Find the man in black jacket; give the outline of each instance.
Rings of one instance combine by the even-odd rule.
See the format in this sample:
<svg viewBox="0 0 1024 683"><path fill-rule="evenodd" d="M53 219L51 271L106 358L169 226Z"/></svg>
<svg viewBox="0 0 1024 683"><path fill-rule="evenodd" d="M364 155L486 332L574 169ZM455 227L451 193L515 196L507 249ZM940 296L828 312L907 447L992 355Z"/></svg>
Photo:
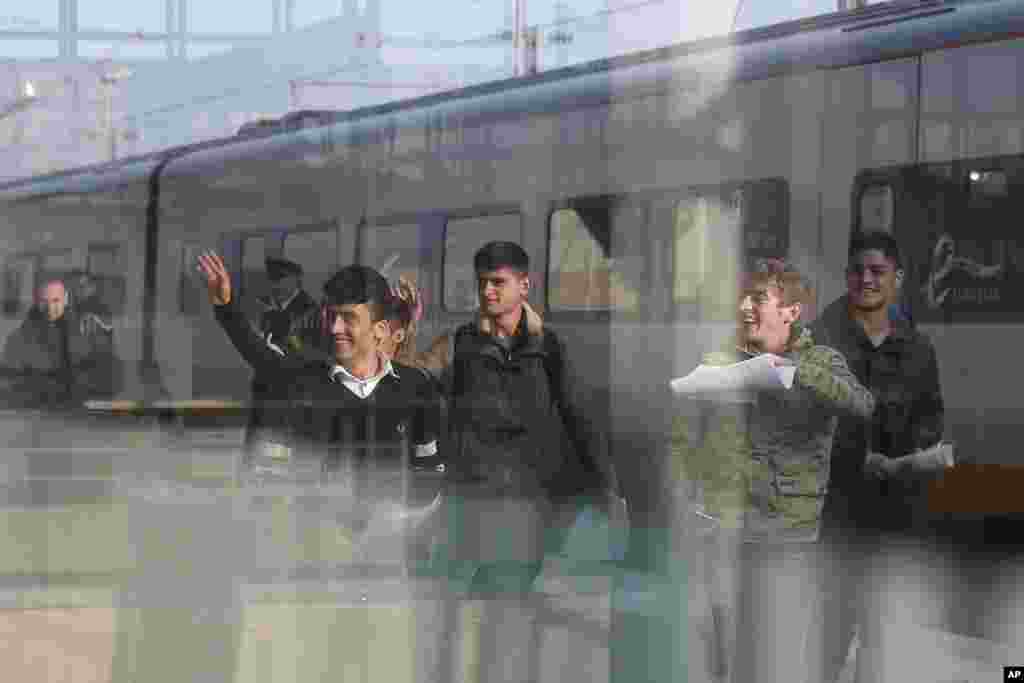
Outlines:
<svg viewBox="0 0 1024 683"><path fill-rule="evenodd" d="M584 417L569 385L572 377L563 343L526 302L530 287L528 255L517 243L493 241L483 246L474 257L480 307L479 318L436 340L429 351L420 357L420 364L438 377L448 400L449 416L447 472L447 569L458 593L475 599L469 607L483 611L482 620L490 626L481 633L480 680L526 680L531 666L532 611L526 599L543 565L546 531L554 522L556 508L582 495L602 498L613 480L601 449L603 438ZM466 622L460 631L473 630Z"/></svg>
<svg viewBox="0 0 1024 683"><path fill-rule="evenodd" d="M861 627L861 674L866 675L883 644L877 610L864 610L869 601L881 599L887 572L871 572L884 565L894 548L907 547L907 539L920 538L919 519L928 475L942 464L927 450L942 440L944 413L935 349L928 339L899 314L899 294L904 275L902 258L896 239L887 233L871 232L856 235L851 244L847 277L847 294L829 305L814 324L815 339L842 352L858 380L872 391L878 403L871 422L841 420L834 441L829 482L823 513L822 544L830 568L818 635L823 639L824 669L820 680L830 683L838 678L858 621ZM889 561L912 566L893 555Z"/></svg>
<svg viewBox="0 0 1024 683"><path fill-rule="evenodd" d="M388 282L373 269L355 265L344 268L324 285L324 304L331 344L331 353L322 356L313 349L284 353L272 347L254 331L232 297L230 277L222 261L216 254L205 254L200 260L217 318L236 348L257 373L288 389L289 442L279 455L285 470L312 472L314 480L335 479L346 474L354 487L353 498L358 501L398 500L410 493L406 488L409 462L435 462L438 458L439 398L432 382L414 369L387 360L379 352L380 342L388 331L388 308L391 304Z"/></svg>

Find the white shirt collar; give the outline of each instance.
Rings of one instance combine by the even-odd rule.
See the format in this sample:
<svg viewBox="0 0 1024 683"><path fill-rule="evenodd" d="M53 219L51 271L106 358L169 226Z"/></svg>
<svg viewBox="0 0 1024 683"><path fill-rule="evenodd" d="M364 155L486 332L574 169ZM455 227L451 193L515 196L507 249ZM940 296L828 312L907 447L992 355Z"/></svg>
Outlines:
<svg viewBox="0 0 1024 683"><path fill-rule="evenodd" d="M354 394L358 397L364 399L370 396L384 376L390 375L399 380L399 376L391 361L378 355L381 364L379 372L371 377L363 379L355 376L341 365L336 365L329 371L329 378L335 382L339 381Z"/></svg>

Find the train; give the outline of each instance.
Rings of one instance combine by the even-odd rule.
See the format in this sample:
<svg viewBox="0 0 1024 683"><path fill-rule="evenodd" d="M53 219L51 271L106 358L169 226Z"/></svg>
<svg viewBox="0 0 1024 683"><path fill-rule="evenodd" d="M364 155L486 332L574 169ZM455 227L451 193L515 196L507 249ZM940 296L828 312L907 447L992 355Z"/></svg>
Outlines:
<svg viewBox="0 0 1024 683"><path fill-rule="evenodd" d="M654 538L675 527L679 504L665 456L672 412L666 380L686 373L734 331L736 275L758 257L785 257L808 275L817 294L810 317L844 292L848 244L858 230L885 230L898 237L908 264L903 308L935 344L946 409L946 438L955 442L960 474L936 487L934 516L981 547L1007 540L1021 512L1015 493L1024 438L1024 408L1015 397L1024 383L1024 367L1013 359L1024 341L1024 240L1014 226L1024 182L1024 4L1012 0L885 3L351 111L298 111L239 135L0 185L3 279L0 337L12 332L26 313L38 272L85 270L93 275L114 317L114 334L125 370L119 401L183 406L247 400L249 372L214 321L194 264L204 248L223 253L246 302L264 292L263 259L278 255L304 265L304 288L315 296L330 274L347 263L363 263L418 283L426 302L419 344L472 318L475 308L474 250L491 239L517 240L531 256L531 302L565 339L574 368L610 434L612 454L633 512L636 564L656 564ZM990 637L1011 637L1005 623Z"/></svg>

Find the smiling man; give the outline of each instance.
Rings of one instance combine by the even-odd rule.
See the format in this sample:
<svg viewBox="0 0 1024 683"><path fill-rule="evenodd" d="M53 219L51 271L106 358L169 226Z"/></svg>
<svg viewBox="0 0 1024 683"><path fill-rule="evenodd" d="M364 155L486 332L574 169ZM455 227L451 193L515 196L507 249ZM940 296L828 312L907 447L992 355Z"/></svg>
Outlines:
<svg viewBox="0 0 1024 683"><path fill-rule="evenodd" d="M921 511L927 478L934 465L923 451L940 441L944 427L944 412L936 354L930 340L897 314L905 267L896 238L887 233L870 232L856 235L850 245L846 295L832 303L814 324L815 337L840 350L847 358L852 372L876 395L879 404L871 422L841 420L834 443L829 488L825 504L822 540L831 567L818 633L825 641L826 668L819 679L828 683L837 680L858 622L861 640L858 666L867 670L876 665L882 646L880 610L870 619L864 610L871 592L884 586L867 586L870 566L881 562L883 541L897 537L902 545L916 534L914 514ZM909 567L910 561L894 560ZM890 618L896 615L889 604Z"/></svg>
<svg viewBox="0 0 1024 683"><path fill-rule="evenodd" d="M721 520L711 598L720 624L719 639L724 661L716 674L727 676L734 667L733 681L810 681L804 666L817 666L814 661L804 663L804 646L816 584L814 551L828 478L832 441L839 415L862 421L872 415L874 398L853 376L840 352L816 344L800 320L811 293L801 273L779 260L759 261L743 286L737 311L738 333L732 348L705 356L704 365L727 365L770 353L795 366L795 379L791 389L754 393L738 404L710 396L700 399L695 420L681 415L673 431L673 455L685 479L701 486L705 508Z"/></svg>
<svg viewBox="0 0 1024 683"><path fill-rule="evenodd" d="M404 494L401 482L405 464L438 459L439 398L432 382L420 372L387 359L378 350L388 331L389 307L393 305L390 289L382 276L369 267L354 265L342 269L324 285L324 315L331 352L324 358L312 351L285 353L269 344L252 329L233 296L230 277L220 256L205 253L199 263L207 280L209 296L218 320L239 352L256 372L288 388L289 447L279 456L283 470L312 471L314 480L333 477L340 469L352 472L356 498L363 500L397 499Z"/></svg>
<svg viewBox="0 0 1024 683"><path fill-rule="evenodd" d="M485 244L473 256L480 310L476 319L437 339L423 358L423 366L436 376L443 387L449 408L446 528L448 541L440 558L458 597L473 597L471 610L483 609L482 623L467 617L463 631L480 625L480 682L529 680L536 667L533 625L537 616L529 593L544 563L545 539L560 513L595 498L600 504L615 480L603 450L604 440L593 419L585 419L563 342L527 302L531 286L528 255L516 242L498 241ZM451 623L449 633L460 627Z"/></svg>

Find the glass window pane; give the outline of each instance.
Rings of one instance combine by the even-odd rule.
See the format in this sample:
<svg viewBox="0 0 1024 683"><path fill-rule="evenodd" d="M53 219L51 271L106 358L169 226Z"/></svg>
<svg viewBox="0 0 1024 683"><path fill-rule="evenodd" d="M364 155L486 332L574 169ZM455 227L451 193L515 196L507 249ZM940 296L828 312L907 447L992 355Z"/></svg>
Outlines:
<svg viewBox="0 0 1024 683"><path fill-rule="evenodd" d="M119 247L116 245L90 245L87 260L87 270L94 275L102 275L107 276L119 274L121 272L118 266L118 255Z"/></svg>
<svg viewBox="0 0 1024 683"><path fill-rule="evenodd" d="M338 0L297 0L292 11L292 27L298 29L340 16L342 12L342 3Z"/></svg>
<svg viewBox="0 0 1024 683"><path fill-rule="evenodd" d="M126 278L119 260L120 247L116 244L104 243L89 244L87 253L86 270L91 277L87 280L75 283L75 294L79 302L93 300L94 304L85 303L85 306L96 305L96 312L106 311L115 316L122 315L126 293ZM95 291L87 291L90 283Z"/></svg>
<svg viewBox="0 0 1024 683"><path fill-rule="evenodd" d="M219 0L213 3L206 0L189 0L187 11L189 33L249 34L254 33L270 33L273 27L273 4L269 2L251 2L251 0Z"/></svg>
<svg viewBox="0 0 1024 683"><path fill-rule="evenodd" d="M894 201L892 188L888 185L870 185L862 191L860 201L860 231L877 231L892 232L893 206Z"/></svg>
<svg viewBox="0 0 1024 683"><path fill-rule="evenodd" d="M549 251L550 255L548 302L552 310L581 311L607 311L634 312L639 310L641 297L648 274L647 242L628 238L642 232L646 226L647 206L638 204L616 205L557 210L551 217Z"/></svg>
<svg viewBox="0 0 1024 683"><path fill-rule="evenodd" d="M187 44L186 48L187 58L191 60L201 59L207 57L227 52L235 48L235 44L230 43L198 41L194 41Z"/></svg>
<svg viewBox="0 0 1024 683"><path fill-rule="evenodd" d="M166 44L161 41L140 41L136 40L114 41L87 41L83 40L78 42L78 53L81 58L88 59L111 59L115 61L124 60L135 60L162 59L167 57L167 51Z"/></svg>
<svg viewBox="0 0 1024 683"><path fill-rule="evenodd" d="M59 46L57 40L17 39L8 39L0 42L0 57L11 58L42 58L58 56Z"/></svg>
<svg viewBox="0 0 1024 683"><path fill-rule="evenodd" d="M506 214L448 220L446 229L444 263L444 305L447 310L465 312L476 310L478 303L476 277L473 266L473 258L477 250L488 242L498 240L520 241L521 235L521 217L517 214Z"/></svg>
<svg viewBox="0 0 1024 683"><path fill-rule="evenodd" d="M288 234L284 243L284 257L301 265L304 271L302 288L316 296L321 292L324 284L339 269L337 231L333 228L314 231L299 231Z"/></svg>
<svg viewBox="0 0 1024 683"><path fill-rule="evenodd" d="M265 271L266 243L264 236L246 238L243 243L242 256L243 260L242 273L243 288L246 296L262 296L266 294L268 284Z"/></svg>
<svg viewBox="0 0 1024 683"><path fill-rule="evenodd" d="M697 299L707 271L707 215L706 199L699 197L691 197L680 201L676 207L674 219L674 246L673 250L674 266L673 298L676 303L692 301Z"/></svg>
<svg viewBox="0 0 1024 683"><path fill-rule="evenodd" d="M52 273L63 274L76 269L84 269L86 264L85 259L85 254L79 249L63 249L44 253L43 258L43 270L48 273Z"/></svg>
<svg viewBox="0 0 1024 683"><path fill-rule="evenodd" d="M425 282L423 275L429 256L429 245L425 240L425 233L417 223L382 226L364 226L362 251L360 262L376 269L393 284L397 284L400 277L404 277L419 285Z"/></svg>
<svg viewBox="0 0 1024 683"><path fill-rule="evenodd" d="M680 201L676 208L674 232L674 263L673 298L676 303L700 301L705 316L713 319L734 315L739 271L744 259L742 227L743 223L743 204L741 195L734 193L728 197L713 194L689 197ZM749 237L757 237L760 243L760 233L755 231L747 235L747 251L750 256L759 250Z"/></svg>
<svg viewBox="0 0 1024 683"><path fill-rule="evenodd" d="M162 0L135 0L129 1L93 0L78 0L78 22L81 30L106 30L136 32L163 32L166 28L166 3Z"/></svg>
<svg viewBox="0 0 1024 683"><path fill-rule="evenodd" d="M5 269L3 311L6 316L19 316L32 305L33 289L36 265L35 256L19 256L11 259L7 262Z"/></svg>
<svg viewBox="0 0 1024 683"><path fill-rule="evenodd" d="M59 23L59 0L41 0L33 3L11 3L6 10L0 10L0 31L34 31L57 30Z"/></svg>

